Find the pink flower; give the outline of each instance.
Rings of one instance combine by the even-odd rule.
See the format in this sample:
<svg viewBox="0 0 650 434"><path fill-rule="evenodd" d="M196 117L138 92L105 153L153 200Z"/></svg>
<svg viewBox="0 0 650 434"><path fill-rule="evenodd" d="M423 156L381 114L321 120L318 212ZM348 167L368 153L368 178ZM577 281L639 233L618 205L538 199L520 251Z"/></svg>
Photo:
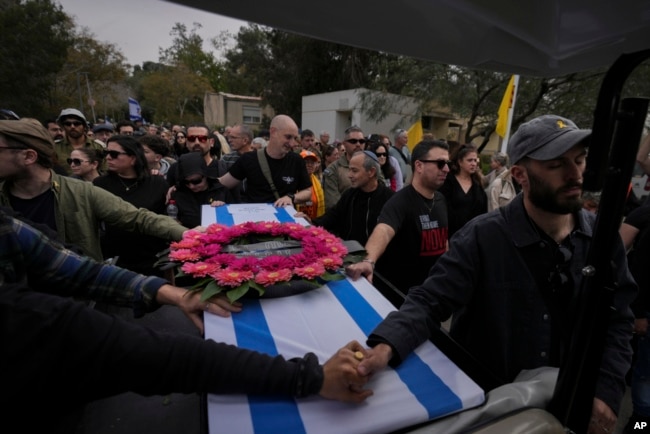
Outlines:
<svg viewBox="0 0 650 434"><path fill-rule="evenodd" d="M304 267L294 269L294 273L299 276L305 278L309 279L313 279L323 274L324 274L325 270L324 265L318 262L314 262Z"/></svg>
<svg viewBox="0 0 650 434"><path fill-rule="evenodd" d="M199 239L204 235L203 233L196 230L189 230L183 233L183 239Z"/></svg>
<svg viewBox="0 0 650 434"><path fill-rule="evenodd" d="M337 244L331 244L323 245L323 251L343 257L348 253L347 249L344 245L340 243L335 243Z"/></svg>
<svg viewBox="0 0 650 434"><path fill-rule="evenodd" d="M234 270L245 271L253 271L253 272L257 271L258 267L259 260L257 258L250 256L244 257L236 259L230 263L230 267Z"/></svg>
<svg viewBox="0 0 650 434"><path fill-rule="evenodd" d="M199 254L188 249L177 249L179 250L170 251L169 255L169 259L173 261L183 262L190 261L196 261L200 258Z"/></svg>
<svg viewBox="0 0 650 434"><path fill-rule="evenodd" d="M185 238L181 240L176 242L172 242L169 247L173 250L184 249L190 249L192 248L200 245L200 241L198 239L192 238Z"/></svg>
<svg viewBox="0 0 650 434"><path fill-rule="evenodd" d="M186 262L181 266L181 270L186 274L199 278L205 277L215 272L220 268L218 264L213 264L202 262L190 263L192 262Z"/></svg>
<svg viewBox="0 0 650 434"><path fill-rule="evenodd" d="M216 280L219 285L224 286L237 287L241 285L245 282L252 279L254 277L254 273L250 271L237 271L229 268L227 269L217 271L209 275Z"/></svg>
<svg viewBox="0 0 650 434"><path fill-rule="evenodd" d="M229 227L224 225L216 224L210 224L206 229L206 233L209 234L216 234L224 231L229 229Z"/></svg>
<svg viewBox="0 0 650 434"><path fill-rule="evenodd" d="M273 256L269 256L260 260L258 264L261 269L269 271L275 271L283 269L288 269L293 267L293 261L289 257L283 256L275 255Z"/></svg>
<svg viewBox="0 0 650 434"><path fill-rule="evenodd" d="M194 251L199 254L203 257L210 257L216 255L221 252L222 246L219 244L205 244L207 245L202 245L194 248Z"/></svg>
<svg viewBox="0 0 650 434"><path fill-rule="evenodd" d="M278 270L272 270L274 271L264 270L260 271L255 277L255 282L266 287L275 284L289 281L293 277L291 270L287 269L280 269Z"/></svg>
<svg viewBox="0 0 650 434"><path fill-rule="evenodd" d="M218 254L213 256L206 259L205 260L206 263L217 264L226 267L230 265L233 261L237 259L235 255L231 254L227 254L223 253L225 254Z"/></svg>
<svg viewBox="0 0 650 434"><path fill-rule="evenodd" d="M343 260L341 257L334 255L328 255L330 256L320 257L319 262L328 270L335 270L342 266L343 264Z"/></svg>

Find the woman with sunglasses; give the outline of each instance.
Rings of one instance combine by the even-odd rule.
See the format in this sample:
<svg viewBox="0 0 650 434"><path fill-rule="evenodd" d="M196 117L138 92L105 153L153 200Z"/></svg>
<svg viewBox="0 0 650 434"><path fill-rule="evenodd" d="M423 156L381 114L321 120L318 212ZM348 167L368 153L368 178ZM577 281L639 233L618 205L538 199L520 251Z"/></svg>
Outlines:
<svg viewBox="0 0 650 434"><path fill-rule="evenodd" d="M139 208L144 208L159 214L165 214L166 195L169 185L162 176L151 176L148 167L142 144L134 136L118 135L109 138L104 152L108 170L106 174L97 178L93 181L95 185L108 191ZM167 245L165 241L156 237L130 232L106 224L105 232L101 244L103 256L107 258L118 257L117 265L147 275L163 275L153 264L157 261L156 254L165 249Z"/></svg>
<svg viewBox="0 0 650 434"><path fill-rule="evenodd" d="M101 152L93 148L84 147L71 152L67 162L71 169L73 174L72 177L86 181L91 182L96 178L100 176L99 168L103 160L103 156Z"/></svg>
<svg viewBox="0 0 650 434"><path fill-rule="evenodd" d="M487 212L487 196L483 187L479 164L478 151L472 144L459 146L452 156L451 174L446 179L444 184L439 190L447 200L448 210L449 238L465 224L474 217Z"/></svg>
<svg viewBox="0 0 650 434"><path fill-rule="evenodd" d="M403 180L402 173L397 160L393 157L389 155L387 147L384 144L375 142L370 145L370 149L377 157L379 161L381 170L384 176L386 186L395 192L403 188Z"/></svg>
<svg viewBox="0 0 650 434"><path fill-rule="evenodd" d="M209 204L216 207L229 203L234 203L233 197L229 190L212 178L208 177L208 167L202 155L196 151L181 155L176 166L176 188L170 197L175 201L178 208L178 219L183 226L192 228L201 225L201 211L202 205Z"/></svg>

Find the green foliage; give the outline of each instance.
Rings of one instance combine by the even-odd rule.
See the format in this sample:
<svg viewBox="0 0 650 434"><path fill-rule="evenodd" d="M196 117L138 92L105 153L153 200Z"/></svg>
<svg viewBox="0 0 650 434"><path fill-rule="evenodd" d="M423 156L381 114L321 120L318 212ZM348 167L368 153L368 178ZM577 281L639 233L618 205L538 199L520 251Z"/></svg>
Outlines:
<svg viewBox="0 0 650 434"><path fill-rule="evenodd" d="M169 34L173 37L172 45L165 49L159 48L159 60L161 64L176 66L185 66L190 72L198 75L208 82L213 90L222 90L222 84L223 66L215 60L216 58L212 52L207 52L203 50L203 40L197 32L202 26L198 23L194 23L192 29L188 31L187 26L181 23L176 23Z"/></svg>
<svg viewBox="0 0 650 434"><path fill-rule="evenodd" d="M236 46L226 52L225 84L231 93L261 96L264 102L272 106L277 113L287 114L299 122L301 115L302 96L312 94L369 86L374 82L374 66L383 55L379 53L312 39L252 24L241 29L235 38Z"/></svg>
<svg viewBox="0 0 650 434"><path fill-rule="evenodd" d="M55 83L54 78L65 62L67 50L73 39L72 22L59 5L47 0L32 0L13 4L0 10L0 59L0 107L13 110L21 116L40 117L48 115L48 108L52 106L51 91Z"/></svg>

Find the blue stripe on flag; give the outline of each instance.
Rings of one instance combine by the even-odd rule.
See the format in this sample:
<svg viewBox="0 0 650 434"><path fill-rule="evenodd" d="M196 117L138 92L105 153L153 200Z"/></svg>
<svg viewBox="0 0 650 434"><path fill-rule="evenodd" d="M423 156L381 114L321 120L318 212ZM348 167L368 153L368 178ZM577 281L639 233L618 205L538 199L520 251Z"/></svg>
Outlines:
<svg viewBox="0 0 650 434"><path fill-rule="evenodd" d="M220 224L228 226L233 226L234 224L233 216L228 211L227 206L220 206L216 207L215 206L216 222Z"/></svg>
<svg viewBox="0 0 650 434"><path fill-rule="evenodd" d="M453 411L462 409L462 403L459 397L445 384L438 377L427 364L423 362L417 354L411 353L395 370L402 381L425 408L429 415L430 419ZM331 291L362 330L367 337L381 320L381 316L375 310L361 295L348 280L346 279L326 283Z"/></svg>
<svg viewBox="0 0 650 434"><path fill-rule="evenodd" d="M281 207L277 208L276 209L276 217L280 223L291 223L295 222L295 219L287 212L285 208Z"/></svg>
<svg viewBox="0 0 650 434"><path fill-rule="evenodd" d="M307 433L299 413L297 403L292 399L288 398L284 399L276 397L248 396L252 422L255 434L284 432L291 433ZM274 341L267 323L259 300L248 300L243 311L232 317L238 347L259 351L274 356L278 354Z"/></svg>

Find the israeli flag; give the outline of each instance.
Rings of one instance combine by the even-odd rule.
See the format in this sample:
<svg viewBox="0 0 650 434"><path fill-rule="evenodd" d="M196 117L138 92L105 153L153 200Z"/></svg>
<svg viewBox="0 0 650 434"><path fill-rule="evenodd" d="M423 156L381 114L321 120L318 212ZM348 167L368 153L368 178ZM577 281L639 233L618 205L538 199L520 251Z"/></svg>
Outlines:
<svg viewBox="0 0 650 434"><path fill-rule="evenodd" d="M484 392L464 373L431 343L427 342L421 346L396 369L388 368L374 375L366 387L374 390L374 395L361 404L351 404L326 400L317 396L299 399L237 395L208 395L208 421L210 434L255 433L313 434L330 433L387 433L474 407L484 403ZM394 307L373 287L364 279L353 281L344 279L302 294L283 298L245 299L243 311L226 318L205 314L206 339L224 342L274 355L281 354L286 358L301 357L308 352L315 352L322 364L352 339L364 344L373 329Z"/></svg>
<svg viewBox="0 0 650 434"><path fill-rule="evenodd" d="M214 223L230 226L247 222L265 222L267 221L285 223L297 223L307 227L310 223L303 218L295 218L297 211L294 207L289 206L283 207L275 207L271 204L265 203L256 203L254 204L236 204L213 207L206 205L202 205L202 225L207 226Z"/></svg>
<svg viewBox="0 0 650 434"><path fill-rule="evenodd" d="M141 121L143 120L141 110L141 108L138 101L133 98L129 97L128 99L129 109L130 120L133 121Z"/></svg>

